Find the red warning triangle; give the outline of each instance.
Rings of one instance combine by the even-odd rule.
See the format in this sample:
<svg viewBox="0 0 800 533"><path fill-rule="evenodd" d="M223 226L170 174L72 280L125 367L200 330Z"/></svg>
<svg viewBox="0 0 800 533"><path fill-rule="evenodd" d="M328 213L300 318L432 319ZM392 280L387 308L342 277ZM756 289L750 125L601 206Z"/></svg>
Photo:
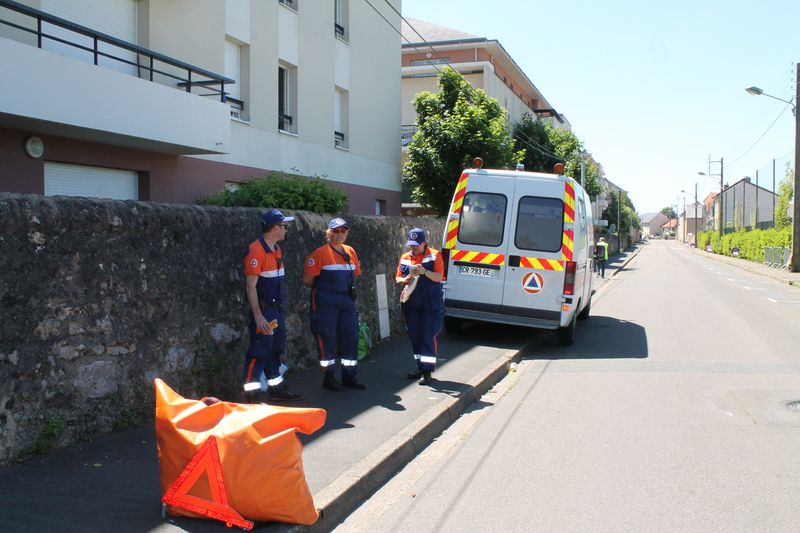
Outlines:
<svg viewBox="0 0 800 533"><path fill-rule="evenodd" d="M203 444L162 498L162 503L190 511L207 517L225 522L227 527L236 525L248 531L253 529L254 523L246 520L228 504L228 496L223 477L217 444L215 436L210 436ZM205 472L211 493L211 501L187 494Z"/></svg>

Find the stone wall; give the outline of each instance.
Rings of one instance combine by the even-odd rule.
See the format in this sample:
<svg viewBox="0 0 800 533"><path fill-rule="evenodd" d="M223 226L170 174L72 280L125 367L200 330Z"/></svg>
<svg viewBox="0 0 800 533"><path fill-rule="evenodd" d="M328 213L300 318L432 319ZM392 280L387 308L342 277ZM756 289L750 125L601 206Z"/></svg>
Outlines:
<svg viewBox="0 0 800 533"><path fill-rule="evenodd" d="M153 378L160 377L183 394L194 397L212 395L234 399L239 389L247 341L246 304L242 263L248 244L259 236L261 210L7 194L0 194L0 463L118 429L145 423L154 416ZM404 333L393 274L409 228L418 225L428 230L432 244L438 248L444 225L440 218L352 217L349 241L361 258L363 274L357 283L358 309L370 326L375 342L379 341L378 282L384 283L388 296L389 323L392 336ZM299 211L283 243L288 291L286 359L291 367L316 365L316 353L307 318L310 290L300 283L305 255L323 243L327 217Z"/></svg>

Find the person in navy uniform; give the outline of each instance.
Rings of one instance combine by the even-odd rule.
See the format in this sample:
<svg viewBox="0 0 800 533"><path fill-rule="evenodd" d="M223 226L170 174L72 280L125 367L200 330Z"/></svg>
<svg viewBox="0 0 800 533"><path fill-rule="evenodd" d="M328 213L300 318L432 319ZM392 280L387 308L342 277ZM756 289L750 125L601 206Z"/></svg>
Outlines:
<svg viewBox="0 0 800 533"><path fill-rule="evenodd" d="M424 230L420 228L412 228L408 234L407 246L411 249L402 255L399 261L396 276L396 282L405 285L411 283L413 278L417 278L414 290L401 305L406 321L406 330L412 345L413 354L417 366L415 371L408 374L408 379L420 379L419 384L426 385L431 383L431 374L436 368L438 345L437 336L442 329L444 312L442 282L444 270L443 261L439 251L429 247Z"/></svg>
<svg viewBox="0 0 800 533"><path fill-rule="evenodd" d="M249 325L250 339L245 361L243 401L247 403L258 403L265 399L260 389L261 374L265 375L268 387L266 400L274 402L301 400L303 396L289 391L279 370L286 343L285 318L283 309L286 297L282 251L277 243L285 238L288 225L295 218L284 216L278 209L270 209L262 215L262 236L249 245L249 251L244 261L246 281L246 295L249 306Z"/></svg>
<svg viewBox="0 0 800 533"><path fill-rule="evenodd" d="M339 391L344 387L361 390L367 388L357 377L358 318L355 302L355 278L362 273L356 252L351 246L344 244L350 229L346 221L338 217L330 220L326 234L327 243L311 253L306 259L303 283L312 287L310 312L311 330L316 336L320 365L323 372L323 388ZM342 380L340 385L335 376L337 349L340 357Z"/></svg>

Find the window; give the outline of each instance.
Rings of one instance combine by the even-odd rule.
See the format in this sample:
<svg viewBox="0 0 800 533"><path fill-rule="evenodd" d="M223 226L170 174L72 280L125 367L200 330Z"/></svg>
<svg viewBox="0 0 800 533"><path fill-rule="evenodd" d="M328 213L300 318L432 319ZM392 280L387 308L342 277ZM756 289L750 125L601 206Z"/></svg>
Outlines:
<svg viewBox="0 0 800 533"><path fill-rule="evenodd" d="M279 3L295 11L297 11L298 7L298 0L279 0Z"/></svg>
<svg viewBox="0 0 800 533"><path fill-rule="evenodd" d="M527 196L520 199L515 236L515 246L519 249L552 252L557 252L562 249L564 205L562 200L555 198L533 197Z"/></svg>
<svg viewBox="0 0 800 533"><path fill-rule="evenodd" d="M386 200L382 199L377 199L376 198L374 208L375 206L375 213L373 213L377 216L380 216L386 214Z"/></svg>
<svg viewBox="0 0 800 533"><path fill-rule="evenodd" d="M280 63L278 69L278 127L280 131L297 134L297 71L296 67L284 63Z"/></svg>
<svg viewBox="0 0 800 533"><path fill-rule="evenodd" d="M347 30L349 14L349 0L334 0L334 26L335 36L347 42L349 38L349 33Z"/></svg>
<svg viewBox="0 0 800 533"><path fill-rule="evenodd" d="M234 80L235 84L226 84L225 88L226 94L226 100L230 107L230 113L231 117L243 120L247 120L245 105L245 98L246 90L245 81L250 76L247 76L248 64L245 60L247 56L247 45L241 45L236 41L229 37L225 40L225 76Z"/></svg>
<svg viewBox="0 0 800 533"><path fill-rule="evenodd" d="M487 246L499 246L503 241L503 237L507 203L507 199L504 195L498 194L475 192L465 194L459 228L458 240L463 243Z"/></svg>
<svg viewBox="0 0 800 533"><path fill-rule="evenodd" d="M338 148L348 148L349 144L349 140L347 136L348 132L348 91L336 87L334 93L334 145Z"/></svg>

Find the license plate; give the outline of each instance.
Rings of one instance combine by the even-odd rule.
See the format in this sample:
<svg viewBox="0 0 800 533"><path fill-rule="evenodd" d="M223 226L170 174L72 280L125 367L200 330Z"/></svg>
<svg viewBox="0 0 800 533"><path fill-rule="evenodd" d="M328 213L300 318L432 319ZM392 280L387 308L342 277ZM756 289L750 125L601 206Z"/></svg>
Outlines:
<svg viewBox="0 0 800 533"><path fill-rule="evenodd" d="M492 269L484 268L469 266L460 266L458 267L460 275L461 274L469 275L473 276L490 277L492 276Z"/></svg>

